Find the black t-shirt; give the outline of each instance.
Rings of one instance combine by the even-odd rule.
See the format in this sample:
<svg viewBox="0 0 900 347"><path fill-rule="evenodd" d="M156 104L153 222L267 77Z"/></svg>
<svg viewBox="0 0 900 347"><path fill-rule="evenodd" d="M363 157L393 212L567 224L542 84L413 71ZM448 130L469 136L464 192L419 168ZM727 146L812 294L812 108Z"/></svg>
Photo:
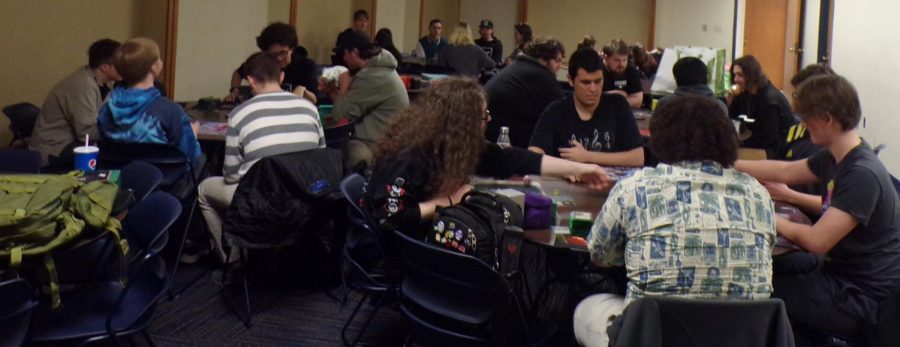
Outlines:
<svg viewBox="0 0 900 347"><path fill-rule="evenodd" d="M751 136L740 144L745 147L757 148L766 150L768 158L778 158L785 150L787 136L790 127L797 122L784 95L776 88L769 83L754 95L745 92L735 97L729 109L729 114L732 119L736 119L740 115L745 115L755 120L753 123L744 123L751 132Z"/></svg>
<svg viewBox="0 0 900 347"><path fill-rule="evenodd" d="M810 138L808 129L799 122L789 128L788 134L786 140L785 152L780 154L777 159L793 161L805 159L812 156L823 148L812 143ZM825 183L818 184L798 185L792 185L791 188L795 190L803 193L821 196L825 194Z"/></svg>
<svg viewBox="0 0 900 347"><path fill-rule="evenodd" d="M289 91L293 91L293 89L299 86L304 86L306 89L315 94L318 90L318 79L321 73L316 64L313 60L307 57L299 56L294 56L290 64L283 69L284 74L284 78L282 82L282 87ZM247 78L243 73L243 63L236 71L242 78Z"/></svg>
<svg viewBox="0 0 900 347"><path fill-rule="evenodd" d="M533 58L522 55L492 78L485 84L485 91L488 97L488 107L491 113L492 120L488 123L485 134L488 141L494 142L500 133L500 127L505 126L509 127L509 137L513 146L523 148L527 147L533 131L542 111L553 101L563 98L563 92L553 72L548 69Z"/></svg>
<svg viewBox="0 0 900 347"><path fill-rule="evenodd" d="M474 42L485 51L491 59L495 61L496 64L501 64L503 59L503 47L502 42L498 39L494 38L493 40L489 41L479 38Z"/></svg>
<svg viewBox="0 0 900 347"><path fill-rule="evenodd" d="M642 146L642 139L632 112L626 99L622 95L608 94L601 97L600 102L591 119L587 121L580 120L573 97L569 97L549 104L540 117L530 141L530 146L540 147L548 155L559 157L559 147L570 147L569 142L573 138L579 141L585 149L595 152L619 152L631 150Z"/></svg>
<svg viewBox="0 0 900 347"><path fill-rule="evenodd" d="M889 295L900 282L900 203L888 172L869 146L864 141L848 153L840 163L836 163L831 153L824 149L808 159L808 167L822 181L827 183L828 190L823 198L823 210L833 207L850 214L859 224L828 252L823 271L834 279L840 287L838 292L849 295L860 294L869 300L847 300L858 314L865 314L875 309L878 301Z"/></svg>
<svg viewBox="0 0 900 347"><path fill-rule="evenodd" d="M642 92L643 88L641 82L640 72L634 67L630 65L626 66L624 74L616 75L609 71L604 64L601 64L601 68L604 74L604 80L603 91L623 90L628 94L632 94Z"/></svg>

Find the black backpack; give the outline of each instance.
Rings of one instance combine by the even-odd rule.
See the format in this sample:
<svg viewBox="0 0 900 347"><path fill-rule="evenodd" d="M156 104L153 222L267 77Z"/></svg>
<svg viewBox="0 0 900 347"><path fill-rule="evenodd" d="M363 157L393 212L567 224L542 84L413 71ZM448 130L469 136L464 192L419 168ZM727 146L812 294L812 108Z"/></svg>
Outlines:
<svg viewBox="0 0 900 347"><path fill-rule="evenodd" d="M472 190L465 195L460 203L439 209L432 231L426 241L460 252L477 257L497 270L502 265L503 269L514 270L516 264L500 264L501 258L508 259L499 255L500 245L507 242L505 236L507 230L517 230L521 234L523 219L522 209L512 200L507 197L490 192L476 191ZM521 240L521 236L513 239ZM516 249L518 244L510 248Z"/></svg>

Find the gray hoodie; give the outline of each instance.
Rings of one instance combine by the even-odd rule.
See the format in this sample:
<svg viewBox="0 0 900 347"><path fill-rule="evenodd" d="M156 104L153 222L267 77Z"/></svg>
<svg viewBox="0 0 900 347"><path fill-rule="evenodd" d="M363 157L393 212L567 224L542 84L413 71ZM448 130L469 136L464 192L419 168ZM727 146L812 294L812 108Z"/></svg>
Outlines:
<svg viewBox="0 0 900 347"><path fill-rule="evenodd" d="M714 99L723 111L725 117L728 117L728 109L724 102L718 99L707 85L693 85L689 86L680 86L676 88L673 95L667 96L660 99L657 104L657 109L661 107L665 104L682 96L689 95L693 95L707 97Z"/></svg>
<svg viewBox="0 0 900 347"><path fill-rule="evenodd" d="M354 138L364 142L371 147L380 139L390 125L393 116L410 105L407 92L396 70L397 60L386 50L382 50L380 54L370 59L366 67L357 72L352 80L351 86L346 95L335 102L333 113L336 117L341 118L345 117L356 122Z"/></svg>

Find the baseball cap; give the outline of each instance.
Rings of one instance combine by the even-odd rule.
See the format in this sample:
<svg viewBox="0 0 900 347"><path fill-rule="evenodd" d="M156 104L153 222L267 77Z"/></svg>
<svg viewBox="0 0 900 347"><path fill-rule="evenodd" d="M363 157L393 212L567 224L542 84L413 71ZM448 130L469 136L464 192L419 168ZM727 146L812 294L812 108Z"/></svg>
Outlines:
<svg viewBox="0 0 900 347"><path fill-rule="evenodd" d="M493 25L492 21L485 19L480 22L479 28L486 28L493 29Z"/></svg>

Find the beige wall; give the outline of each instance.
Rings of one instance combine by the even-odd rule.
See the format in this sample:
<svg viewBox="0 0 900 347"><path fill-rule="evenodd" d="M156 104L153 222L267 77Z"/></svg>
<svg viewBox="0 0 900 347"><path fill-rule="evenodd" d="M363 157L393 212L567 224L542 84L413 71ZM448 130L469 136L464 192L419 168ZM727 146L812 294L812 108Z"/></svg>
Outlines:
<svg viewBox="0 0 900 347"><path fill-rule="evenodd" d="M734 2L718 0L656 0L655 47L673 47L677 45L722 48L726 48L726 57L731 58L734 26Z"/></svg>
<svg viewBox="0 0 900 347"><path fill-rule="evenodd" d="M268 0L267 15L267 23L278 22L289 23L290 19L290 6L291 0Z"/></svg>
<svg viewBox="0 0 900 347"><path fill-rule="evenodd" d="M188 101L206 97L221 97L227 94L232 72L252 53L259 50L255 44L255 38L267 23L268 13L267 7L259 7L257 3L241 0L191 0L179 2L174 94L172 99L180 101Z"/></svg>
<svg viewBox="0 0 900 347"><path fill-rule="evenodd" d="M74 0L66 1L44 0L14 1L0 1L0 30L3 34L0 44L0 60L3 64L0 75L0 107L19 102L30 102L40 107L46 95L57 82L88 62L87 50L91 43L100 38L108 38L123 41L135 34L138 26L134 14L137 6L132 1L117 1L103 2L92 0ZM8 129L8 118L0 115L0 147L7 146L12 136ZM102 13L104 20L96 20Z"/></svg>
<svg viewBox="0 0 900 347"><path fill-rule="evenodd" d="M406 31L405 29L407 12L405 0L382 0L377 2L375 24L372 28L373 33L377 33L380 28L388 28L392 32L394 45L402 52L406 50L403 45ZM418 18L418 11L414 14ZM371 37L374 39L374 35ZM417 22L415 25L418 26Z"/></svg>
<svg viewBox="0 0 900 347"><path fill-rule="evenodd" d="M166 35L167 27L166 23L167 13L167 1L137 1L135 17L138 27L135 36L142 36L150 38L158 43L160 50L160 57L166 57ZM165 73L159 77L164 78Z"/></svg>
<svg viewBox="0 0 900 347"><path fill-rule="evenodd" d="M395 36L395 42L398 46L398 49L405 53L411 53L416 47L418 38L420 37L419 29L420 11L420 0L405 0L405 6L406 10L404 22L404 28L403 41L398 41Z"/></svg>
<svg viewBox="0 0 900 347"><path fill-rule="evenodd" d="M350 26L352 14L351 0L298 0L297 28L300 44L307 48L311 58L320 64L330 64L330 57L337 35Z"/></svg>
<svg viewBox="0 0 900 347"><path fill-rule="evenodd" d="M567 57L584 35L591 34L597 39L599 46L613 38L621 38L628 42L637 42L646 43L650 30L650 19L653 9L651 0L633 0L629 1L613 0L557 0L553 1L528 1L527 20L532 27L536 36L550 35L560 40L566 48Z"/></svg>
<svg viewBox="0 0 900 347"><path fill-rule="evenodd" d="M503 46L503 57L508 56L514 48L513 27L517 22L518 14L518 0L494 0L490 1L476 0L460 0L460 8L459 12L460 20L469 23L473 31L474 38L479 38L479 31L478 25L482 19L488 19L492 21L494 25L494 36L502 42Z"/></svg>
<svg viewBox="0 0 900 347"><path fill-rule="evenodd" d="M443 22L443 35L447 37L460 20L460 0L422 0L424 7L419 36L427 35L429 22L435 18L440 18Z"/></svg>

